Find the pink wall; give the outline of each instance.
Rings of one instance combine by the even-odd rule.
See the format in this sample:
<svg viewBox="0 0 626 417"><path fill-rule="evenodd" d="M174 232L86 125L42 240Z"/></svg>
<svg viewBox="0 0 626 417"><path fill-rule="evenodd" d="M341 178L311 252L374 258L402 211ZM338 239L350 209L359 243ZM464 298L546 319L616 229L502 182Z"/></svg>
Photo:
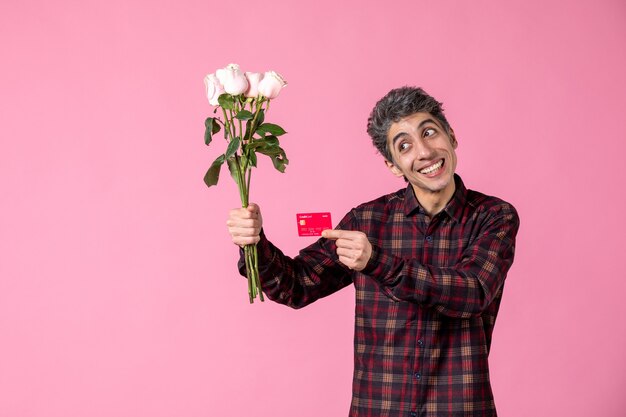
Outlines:
<svg viewBox="0 0 626 417"><path fill-rule="evenodd" d="M496 400L501 416L622 416L626 405L626 351L624 250L626 91L626 7L622 0L570 1L409 1L377 2L320 0L307 4L291 1L242 2L176 1L55 1L4 0L0 6L0 141L0 417L265 416L346 416L351 388L353 289L349 289L297 312L271 303L248 305L244 281L236 274L237 249L231 244L224 225L228 209L238 204L237 193L227 174L218 188L207 190L201 179L210 162L223 150L219 141L209 149L203 145L203 120L211 110L203 94L203 75L233 61L248 70L278 69L290 83L271 109L270 118L290 131L283 142L292 163L282 176L264 160L253 179L253 200L263 205L267 235L290 255L313 240L296 236L295 212L331 211L336 221L354 205L404 186L388 172L366 137L365 120L375 101L394 86L418 84L442 101L459 140L459 172L470 187L514 202L522 218L516 261L510 273L491 355Z"/></svg>

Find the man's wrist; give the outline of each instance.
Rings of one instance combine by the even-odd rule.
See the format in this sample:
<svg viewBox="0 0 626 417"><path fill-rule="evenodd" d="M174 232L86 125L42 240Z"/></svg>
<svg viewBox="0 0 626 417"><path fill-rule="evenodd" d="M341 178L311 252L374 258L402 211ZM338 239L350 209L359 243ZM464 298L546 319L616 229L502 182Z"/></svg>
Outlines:
<svg viewBox="0 0 626 417"><path fill-rule="evenodd" d="M366 265L360 272L366 275L374 275L376 272L380 263L381 251L379 247L375 245L371 245L371 254L369 259Z"/></svg>

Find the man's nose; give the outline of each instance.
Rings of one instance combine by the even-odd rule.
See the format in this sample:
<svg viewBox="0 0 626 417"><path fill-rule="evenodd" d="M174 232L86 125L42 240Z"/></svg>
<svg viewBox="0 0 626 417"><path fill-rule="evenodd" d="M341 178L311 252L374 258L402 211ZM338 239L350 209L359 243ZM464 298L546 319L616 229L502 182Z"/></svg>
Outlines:
<svg viewBox="0 0 626 417"><path fill-rule="evenodd" d="M418 158L421 159L430 159L432 156L434 151L433 150L423 139L420 138L416 140L415 146Z"/></svg>

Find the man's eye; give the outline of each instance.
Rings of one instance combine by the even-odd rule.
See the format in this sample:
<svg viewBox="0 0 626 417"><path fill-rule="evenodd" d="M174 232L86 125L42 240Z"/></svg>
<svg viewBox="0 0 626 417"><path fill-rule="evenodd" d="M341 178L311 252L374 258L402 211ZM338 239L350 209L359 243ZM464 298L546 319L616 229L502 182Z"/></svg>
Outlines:
<svg viewBox="0 0 626 417"><path fill-rule="evenodd" d="M433 136L436 132L437 131L433 128L429 128L424 131L424 137L428 137Z"/></svg>
<svg viewBox="0 0 626 417"><path fill-rule="evenodd" d="M404 142L400 144L398 148L400 152L402 152L406 150L410 147L409 143L405 142Z"/></svg>

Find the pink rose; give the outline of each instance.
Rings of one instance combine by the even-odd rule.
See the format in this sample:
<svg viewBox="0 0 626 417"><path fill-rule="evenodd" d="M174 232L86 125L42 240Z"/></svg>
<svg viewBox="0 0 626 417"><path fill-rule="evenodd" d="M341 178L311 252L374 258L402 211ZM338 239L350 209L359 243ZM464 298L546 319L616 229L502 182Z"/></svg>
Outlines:
<svg viewBox="0 0 626 417"><path fill-rule="evenodd" d="M279 74L274 71L267 71L264 75L258 86L258 92L263 96L269 99L273 99L278 96L282 88L288 84L284 80Z"/></svg>
<svg viewBox="0 0 626 417"><path fill-rule="evenodd" d="M264 75L260 73L246 72L245 74L249 84L249 89L245 92L245 96L248 97L256 98L259 94L258 90L258 86Z"/></svg>
<svg viewBox="0 0 626 417"><path fill-rule="evenodd" d="M204 78L204 82L206 87L207 96L210 104L214 106L219 105L218 100L219 96L225 92L224 88L218 79L215 74L209 74Z"/></svg>
<svg viewBox="0 0 626 417"><path fill-rule="evenodd" d="M248 82L245 75L242 72L237 64L229 64L224 68L216 71L216 75L218 79L222 84L226 93L233 95L238 95L244 93L248 88Z"/></svg>

